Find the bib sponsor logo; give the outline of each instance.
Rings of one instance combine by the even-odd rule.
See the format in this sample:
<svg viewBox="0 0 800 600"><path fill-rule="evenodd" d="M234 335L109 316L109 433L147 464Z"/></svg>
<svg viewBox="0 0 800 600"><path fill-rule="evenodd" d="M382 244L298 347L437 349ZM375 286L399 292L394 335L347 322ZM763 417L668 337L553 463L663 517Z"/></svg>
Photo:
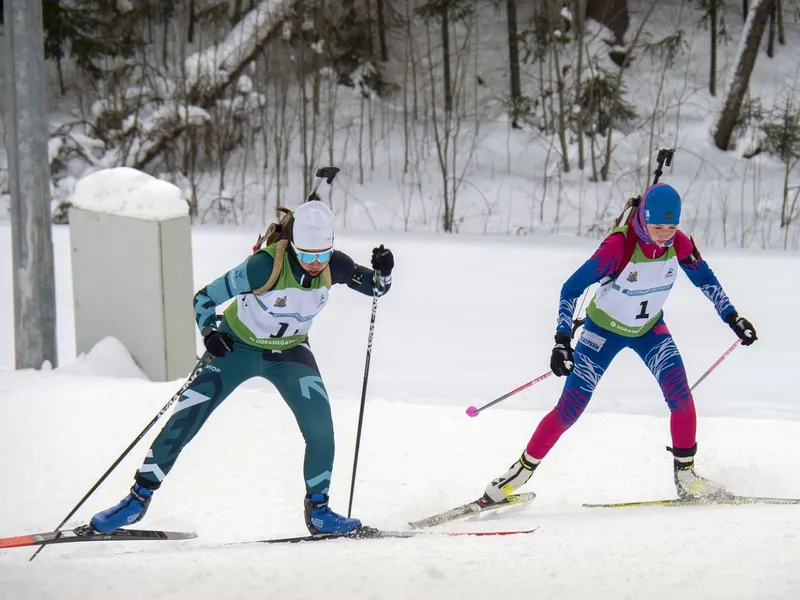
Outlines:
<svg viewBox="0 0 800 600"><path fill-rule="evenodd" d="M634 334L639 332L640 328L631 328L624 325L620 324L615 321L611 321L610 326L621 331Z"/></svg>
<svg viewBox="0 0 800 600"><path fill-rule="evenodd" d="M631 271L627 277L627 281L632 282L637 282L638 280L638 272L636 271Z"/></svg>
<svg viewBox="0 0 800 600"><path fill-rule="evenodd" d="M310 315L302 315L299 313L287 313L269 312L268 314L275 318L282 319L294 319L302 323L312 320L315 316L314 314Z"/></svg>
<svg viewBox="0 0 800 600"><path fill-rule="evenodd" d="M282 296L284 297L280 297L276 298L274 305L276 307L280 307L282 308L287 306L287 296Z"/></svg>
<svg viewBox="0 0 800 600"><path fill-rule="evenodd" d="M579 341L588 347L595 351L600 352L606 341L605 338L593 332L588 331L584 329L581 334Z"/></svg>
<svg viewBox="0 0 800 600"><path fill-rule="evenodd" d="M292 345L297 344L297 340L275 338L269 337L271 338L259 338L254 341L258 345L284 346Z"/></svg>

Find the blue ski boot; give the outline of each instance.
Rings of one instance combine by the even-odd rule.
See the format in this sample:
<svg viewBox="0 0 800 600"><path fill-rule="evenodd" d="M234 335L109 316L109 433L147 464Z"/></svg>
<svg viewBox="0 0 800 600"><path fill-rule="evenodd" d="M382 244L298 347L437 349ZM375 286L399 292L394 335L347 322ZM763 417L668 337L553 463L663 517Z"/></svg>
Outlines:
<svg viewBox="0 0 800 600"><path fill-rule="evenodd" d="M134 483L129 494L118 504L93 516L90 523L95 530L101 533L107 533L118 529L126 525L130 525L139 521L144 517L154 491Z"/></svg>
<svg viewBox="0 0 800 600"><path fill-rule="evenodd" d="M358 519L345 517L334 512L328 507L328 496L323 494L307 494L304 501L305 509L305 518L307 527L312 535L321 534L345 534L350 532L361 526L361 521Z"/></svg>

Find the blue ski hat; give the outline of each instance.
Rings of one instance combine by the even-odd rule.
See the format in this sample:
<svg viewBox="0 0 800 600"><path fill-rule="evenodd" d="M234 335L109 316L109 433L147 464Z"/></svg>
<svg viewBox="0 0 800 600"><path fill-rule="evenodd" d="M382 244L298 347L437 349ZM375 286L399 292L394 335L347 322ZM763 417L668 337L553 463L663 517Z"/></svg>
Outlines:
<svg viewBox="0 0 800 600"><path fill-rule="evenodd" d="M659 183L647 189L642 200L642 207L644 210L644 219L646 224L663 225L678 225L680 221L681 205L681 199L677 191L667 184Z"/></svg>
<svg viewBox="0 0 800 600"><path fill-rule="evenodd" d="M650 244L656 243L649 236L647 232L647 225L678 225L680 220L681 200L677 191L667 184L658 183L646 190L643 196L639 207L633 219L632 225L637 236L643 241ZM669 246L673 243L674 237L663 245Z"/></svg>

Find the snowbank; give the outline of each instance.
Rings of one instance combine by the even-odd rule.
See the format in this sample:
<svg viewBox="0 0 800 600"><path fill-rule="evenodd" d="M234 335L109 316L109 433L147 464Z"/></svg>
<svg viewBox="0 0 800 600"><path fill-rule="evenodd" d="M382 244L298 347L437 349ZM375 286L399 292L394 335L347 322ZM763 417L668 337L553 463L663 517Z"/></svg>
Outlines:
<svg viewBox="0 0 800 600"><path fill-rule="evenodd" d="M97 171L78 181L73 194L69 200L75 208L152 221L161 221L188 216L188 205L181 197L180 189L171 183L155 178L136 169L125 167L117 167Z"/></svg>
<svg viewBox="0 0 800 600"><path fill-rule="evenodd" d="M93 346L88 353L80 354L72 363L59 368L58 372L73 375L85 375L103 377L149 379L135 362L127 348L118 340L113 337L106 337Z"/></svg>

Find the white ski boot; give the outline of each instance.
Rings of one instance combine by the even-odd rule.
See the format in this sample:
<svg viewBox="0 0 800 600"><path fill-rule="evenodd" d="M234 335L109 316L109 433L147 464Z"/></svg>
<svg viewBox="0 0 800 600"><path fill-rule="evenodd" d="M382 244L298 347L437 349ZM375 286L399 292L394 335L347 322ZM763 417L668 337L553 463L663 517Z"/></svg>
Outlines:
<svg viewBox="0 0 800 600"><path fill-rule="evenodd" d="M666 447L674 456L674 478L677 494L680 499L705 500L712 502L716 499L731 495L723 485L697 475L695 471L694 459L697 449L697 443L692 448L684 449Z"/></svg>
<svg viewBox="0 0 800 600"><path fill-rule="evenodd" d="M525 451L515 463L511 465L508 471L499 477L495 479L486 487L484 495L482 499L486 505L492 504L503 501L506 497L512 494L528 481L541 461L531 456Z"/></svg>

